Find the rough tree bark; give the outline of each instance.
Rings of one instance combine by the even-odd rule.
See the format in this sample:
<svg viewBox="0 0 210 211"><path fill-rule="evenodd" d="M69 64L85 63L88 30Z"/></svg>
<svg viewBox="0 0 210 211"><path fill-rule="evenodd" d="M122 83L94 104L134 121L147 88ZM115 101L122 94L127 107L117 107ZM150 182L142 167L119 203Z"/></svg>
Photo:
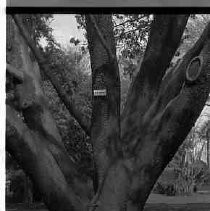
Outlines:
<svg viewBox="0 0 210 211"><path fill-rule="evenodd" d="M185 55L179 64L174 68L167 70L178 47L189 16L185 15L155 15L153 21L145 54L137 75L130 88L125 108L120 117L120 79L116 56L116 45L114 39L111 15L86 15L86 25L92 72L93 90L93 108L91 129L89 133L94 149L94 156L97 169L97 179L98 185L95 196L89 203L85 182L80 180L75 166L67 154L53 120L47 107L45 98L40 88L39 67L50 77L50 73L40 54L28 36L18 17L13 17L24 40L19 35L17 29L15 38L20 45L20 59L24 63L19 66L8 61L7 72L18 79L17 92L18 104L24 119L24 123L11 105L7 105L7 148L22 165L44 196L44 200L50 210L77 210L118 211L126 210L128 211L143 210L146 201L156 181L187 135L201 112L209 93L210 87L210 25L209 23L200 38L195 44ZM60 96L68 107L72 102L65 93L60 92ZM39 65L29 57L29 50L26 43L34 54ZM52 83L60 90L59 84L52 78ZM14 66L22 72L16 75ZM80 116L74 115L80 119Z"/></svg>
<svg viewBox="0 0 210 211"><path fill-rule="evenodd" d="M118 148L116 145L120 138L120 77L117 63L115 43L113 33L113 25L110 16L95 16L89 15L86 20L87 28L87 32L90 56L91 56L92 79L93 101L91 132L91 139L94 149L94 155L97 168L98 182L100 189L111 162L113 158L118 156L116 152ZM104 91L104 94L100 95L100 91Z"/></svg>
<svg viewBox="0 0 210 211"><path fill-rule="evenodd" d="M30 57L29 48L19 34L17 28L14 27L14 46L7 55L7 60L11 64L7 66L14 71L14 67L10 68L13 65L19 68L15 71L22 73L16 75L21 76L23 82L16 86L15 95L16 108L21 112L17 113L11 105L7 105L7 110L6 118L7 122L6 141L6 148L18 161L26 172L31 177L33 182L37 185L44 198L46 204L50 210L67 210L75 208L75 210L84 210L84 201L88 200L85 189L88 189L86 183L80 180L80 177L76 170L75 164L73 163L64 146L54 120L51 115L48 108L47 101L42 91L38 64ZM10 70L9 74L13 74ZM24 117L24 122L22 121Z"/></svg>
<svg viewBox="0 0 210 211"><path fill-rule="evenodd" d="M89 133L90 130L89 127L89 123L85 120L83 116L77 109L75 105L74 100L71 95L64 90L57 79L51 72L48 64L41 55L40 51L39 50L35 45L29 34L22 23L20 17L19 19L17 15L13 15L13 18L16 24L17 24L22 36L24 37L25 41L30 48L38 63L40 68L41 68L45 75L50 81L57 92L60 98L70 113L75 119L87 135L91 135Z"/></svg>
<svg viewBox="0 0 210 211"><path fill-rule="evenodd" d="M210 169L210 122L208 122L206 135L207 137L206 136L207 140L207 164L209 171Z"/></svg>

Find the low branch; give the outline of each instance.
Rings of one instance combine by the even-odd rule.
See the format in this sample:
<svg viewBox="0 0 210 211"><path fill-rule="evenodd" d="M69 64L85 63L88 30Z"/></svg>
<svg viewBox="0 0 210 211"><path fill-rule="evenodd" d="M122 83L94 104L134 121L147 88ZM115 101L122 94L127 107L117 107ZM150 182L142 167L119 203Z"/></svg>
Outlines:
<svg viewBox="0 0 210 211"><path fill-rule="evenodd" d="M46 204L50 210L60 210L58 211L66 210L66 205L69 209L84 210L84 205L82 200L87 200L85 194L84 188L87 188L85 184L81 184L80 178L76 178L75 168L72 162L68 159L66 155L61 152L59 148L56 151L56 146L49 147L50 143L46 144L46 139L38 134L33 132L23 123L22 119L18 117L17 112L11 107L7 105L6 110L7 113L6 118L7 127L6 128L6 148L14 157L18 162L24 169L24 171L28 174L43 196ZM77 189L83 187L84 189Z"/></svg>
<svg viewBox="0 0 210 211"><path fill-rule="evenodd" d="M68 95L68 93L60 86L59 82L56 77L52 74L51 73L49 66L46 62L41 55L41 54L38 49L33 42L24 26L21 21L18 15L12 15L13 18L20 32L27 44L30 48L34 55L40 67L43 71L44 73L51 82L58 94L60 98L70 113L75 119L79 124L83 130L84 130L87 135L91 135L90 134L89 124L85 121L83 116L77 109L72 97Z"/></svg>

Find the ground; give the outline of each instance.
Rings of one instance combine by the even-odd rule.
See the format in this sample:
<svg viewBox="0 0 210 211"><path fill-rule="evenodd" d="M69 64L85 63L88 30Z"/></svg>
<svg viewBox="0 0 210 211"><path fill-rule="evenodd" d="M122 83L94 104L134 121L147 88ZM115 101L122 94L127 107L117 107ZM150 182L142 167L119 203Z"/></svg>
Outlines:
<svg viewBox="0 0 210 211"><path fill-rule="evenodd" d="M210 211L210 194L196 193L198 194L194 194L191 196L166 196L158 194L151 194L147 202L145 209L145 211Z"/></svg>
<svg viewBox="0 0 210 211"><path fill-rule="evenodd" d="M210 193L197 193L190 196L168 196L157 194L151 194L148 200L145 208L144 211L210 211ZM45 209L43 204L39 204L37 205L33 208L29 209L30 208L26 208L21 204L9 204L6 210L7 211L47 211L47 209Z"/></svg>

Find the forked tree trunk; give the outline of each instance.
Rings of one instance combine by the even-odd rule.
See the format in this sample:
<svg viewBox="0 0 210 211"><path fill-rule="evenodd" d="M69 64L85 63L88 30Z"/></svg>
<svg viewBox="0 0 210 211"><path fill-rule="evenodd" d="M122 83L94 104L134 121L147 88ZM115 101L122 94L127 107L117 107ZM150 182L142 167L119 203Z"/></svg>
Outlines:
<svg viewBox="0 0 210 211"><path fill-rule="evenodd" d="M120 81L116 55L116 45L114 39L112 20L112 15L86 15L86 21L87 35L91 61L93 85L93 107L92 122L90 134L94 149L94 156L97 168L97 176L98 185L97 192L92 200L88 203L88 188L78 173L74 164L68 155L63 145L58 131L47 106L46 100L40 87L39 70L37 63L29 58L29 50L24 41L25 40L34 54L41 68L50 76L50 72L30 38L15 17L16 22L24 38L23 40L16 31L15 38L19 46L19 56L14 63L12 57L8 61L7 71L22 82L18 85L17 94L19 108L23 113L24 123L11 106L7 105L7 149L20 163L43 195L45 202L50 210L63 211L67 210L128 211L142 211L154 184L185 138L199 115L205 103L209 93L210 87L210 25L207 26L199 40L186 54L176 68L166 71L178 47L188 19L188 15L156 15L152 24L146 51L137 75L130 88L125 108L120 118ZM71 102L53 78L51 78L61 97L71 112L73 111ZM22 70L22 74L16 74L10 64ZM89 127L84 126L82 121L78 121L86 131Z"/></svg>
<svg viewBox="0 0 210 211"><path fill-rule="evenodd" d="M173 56L179 45L183 31L187 22L188 16L182 15L178 16L156 16L151 27L150 35L146 51L139 72L134 80L129 92L126 105L121 118L121 126L114 126L121 128L120 138L112 138L112 126L109 130L105 130L102 126L97 128L97 134L103 134L97 141L106 151L101 155L102 161L106 163L108 154L107 171L103 176L103 183L97 200L93 200L93 206L96 206L96 210L102 211L115 210L142 210L154 184L185 138L199 115L205 103L209 90L207 83L209 76L206 76L209 70L208 59L210 48L208 41L209 37L209 31L203 40L203 36L198 42L185 56L179 66L174 69L172 75L167 75L167 80L162 80ZM113 39L112 30L109 34L111 15L100 15L94 16L88 15L86 19L87 34L92 68L92 74L94 79L103 67L107 64L105 71L109 72L109 67L112 62L115 64L115 58L113 42L109 41ZM111 85L118 70L113 64L112 73L114 77L106 81L104 86L107 90L115 88ZM103 112L98 113L93 109L93 115L100 119L103 117ZM106 146L108 142L108 146L115 142L114 146L108 151ZM103 96L98 96L98 98L94 97L94 102L103 98ZM199 95L197 90L203 90L203 96ZM107 101L112 103L112 99L108 94ZM106 80L106 76L102 76L101 82ZM193 105L197 99L200 103L196 103L196 109ZM108 116L112 116L112 111L109 109ZM192 60L195 56L201 55L199 58ZM95 85L95 81L93 80L93 86ZM102 109L102 105L97 110ZM102 120L99 125L103 124ZM97 152L97 148L93 149Z"/></svg>

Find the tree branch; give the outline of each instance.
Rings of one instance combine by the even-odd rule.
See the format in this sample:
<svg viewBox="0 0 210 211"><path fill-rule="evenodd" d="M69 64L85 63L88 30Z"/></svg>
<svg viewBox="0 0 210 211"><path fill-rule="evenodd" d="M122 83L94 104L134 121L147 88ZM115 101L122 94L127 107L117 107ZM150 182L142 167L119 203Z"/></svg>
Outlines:
<svg viewBox="0 0 210 211"><path fill-rule="evenodd" d="M159 89L162 79L170 63L172 58L180 43L181 38L187 22L189 15L156 15L153 22L151 26L150 36L148 42L144 57L140 67L138 67L139 71L134 81L129 90L126 104L124 110L122 114L122 138L128 130L132 128L132 118L136 118L141 122L143 116L150 106L152 101L157 97L157 93Z"/></svg>
<svg viewBox="0 0 210 211"><path fill-rule="evenodd" d="M72 97L68 95L64 89L59 85L59 82L56 77L51 74L49 67L46 62L41 55L41 54L38 49L34 44L29 35L27 31L23 25L18 15L14 15L12 16L20 32L27 44L30 48L34 55L40 67L43 71L44 73L51 82L65 106L66 106L70 113L75 119L79 124L84 131L85 131L87 135L90 135L89 126L89 125L84 119L82 114L77 110L74 102Z"/></svg>
<svg viewBox="0 0 210 211"><path fill-rule="evenodd" d="M165 145L166 148L172 150L173 156L179 146L185 138L194 124L196 120L199 116L203 108L204 107L210 91L210 56L210 38L206 43L200 55L203 59L203 64L199 75L193 82L187 78L185 78L185 82L182 89L179 94L172 100L171 100L163 111L155 116L150 126L153 127L154 132L159 135L157 136L160 141L160 145ZM168 150L164 152L164 150L161 152L166 156L171 156Z"/></svg>
<svg viewBox="0 0 210 211"><path fill-rule="evenodd" d="M64 155L60 157L61 153L57 154L55 152L50 151L45 142L45 138L36 133L32 132L22 121L17 115L17 114L9 105L5 108L7 113L6 118L7 125L6 130L6 147L7 149L24 169L25 172L30 176L32 180L39 189L43 196L46 204L50 209L55 210L65 210L67 205L68 209L84 210L83 197L85 192L82 193L81 190L75 190L79 183L80 179L75 180L74 167L71 162L68 162L68 166L72 170L68 171L68 175L66 175ZM78 197L79 191L82 196L81 198ZM59 163L58 157L61 161Z"/></svg>
<svg viewBox="0 0 210 211"><path fill-rule="evenodd" d="M198 75L193 82L185 77L185 82L179 94L172 100L168 103L164 110L157 113L147 123L142 125L138 132L134 131L135 135L128 145L126 151L128 159L132 161L133 165L131 171L134 179L131 181L129 193L132 207L138 207L145 202L157 179L161 173L177 151L179 146L180 146L193 126L196 120L199 116L204 106L210 91L210 39L204 46L203 50L199 56L203 57L203 61L201 71L199 71L199 66L195 67ZM191 64L188 68L192 68ZM133 162L131 158L135 158Z"/></svg>
<svg viewBox="0 0 210 211"><path fill-rule="evenodd" d="M165 108L165 107L169 102L171 100L176 96L178 95L182 87L185 80L185 75L187 67L191 60L195 57L199 55L204 45L209 38L210 36L210 23L208 23L202 34L198 40L194 45L183 57L180 61L179 64L169 70L164 77L159 91L158 97L144 116L144 122L150 121L149 119L154 116L157 112L159 112Z"/></svg>
<svg viewBox="0 0 210 211"><path fill-rule="evenodd" d="M188 20L189 15L156 15L152 24L149 38L147 46L144 57L142 63L141 70L142 74L138 74L145 78L144 83L149 83L148 85L152 87L152 89L158 89L165 72L171 61L180 43L181 38ZM138 81L138 75L136 79Z"/></svg>

